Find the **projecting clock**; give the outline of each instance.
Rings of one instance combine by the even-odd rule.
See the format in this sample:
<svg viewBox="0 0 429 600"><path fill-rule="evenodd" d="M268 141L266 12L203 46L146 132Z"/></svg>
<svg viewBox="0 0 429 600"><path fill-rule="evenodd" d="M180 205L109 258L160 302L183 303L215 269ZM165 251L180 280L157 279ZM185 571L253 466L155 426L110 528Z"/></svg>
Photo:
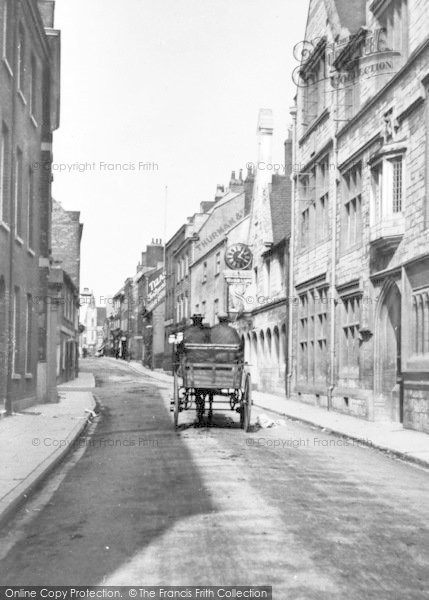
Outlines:
<svg viewBox="0 0 429 600"><path fill-rule="evenodd" d="M250 249L246 244L241 243L237 243L230 246L226 249L225 256L225 262L228 267L234 270L245 270L251 267L252 261L252 253Z"/></svg>

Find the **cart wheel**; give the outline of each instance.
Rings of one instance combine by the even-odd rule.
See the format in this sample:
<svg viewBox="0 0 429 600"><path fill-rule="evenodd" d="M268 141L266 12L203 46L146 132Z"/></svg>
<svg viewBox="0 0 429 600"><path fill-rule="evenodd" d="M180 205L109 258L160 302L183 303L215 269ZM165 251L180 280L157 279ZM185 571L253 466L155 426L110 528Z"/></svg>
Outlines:
<svg viewBox="0 0 429 600"><path fill-rule="evenodd" d="M174 384L173 382L174 388L173 394L174 410L174 425L176 429L178 425L179 407L179 395L178 378L176 370L174 373Z"/></svg>
<svg viewBox="0 0 429 600"><path fill-rule="evenodd" d="M252 403L251 392L251 379L250 374L246 374L245 382L242 399L242 403L240 415L240 422L241 428L243 428L245 432L249 432L250 428L251 410Z"/></svg>

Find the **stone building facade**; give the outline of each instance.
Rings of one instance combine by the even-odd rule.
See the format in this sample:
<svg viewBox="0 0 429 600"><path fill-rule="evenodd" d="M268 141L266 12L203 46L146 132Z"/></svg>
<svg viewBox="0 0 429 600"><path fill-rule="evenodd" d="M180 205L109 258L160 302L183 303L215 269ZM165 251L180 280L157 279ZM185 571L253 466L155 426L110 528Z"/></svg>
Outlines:
<svg viewBox="0 0 429 600"><path fill-rule="evenodd" d="M244 341L245 359L250 366L252 381L255 388L275 393L285 394L286 372L287 316L289 249L291 202L292 139L288 139L285 144L285 150L283 174L275 173L270 168L272 156L273 117L270 109L261 109L258 118L258 152L249 221L247 243L252 252L253 258L248 286L243 285L241 306L237 315L236 326Z"/></svg>
<svg viewBox="0 0 429 600"><path fill-rule="evenodd" d="M246 212L246 195L243 182L239 187L229 187L229 191L215 203L207 219L198 232L194 244L193 261L191 267L191 287L192 313L203 314L205 325L212 326L217 324L217 315L228 312L230 298L228 294L228 287L225 275L226 266L225 261L225 253L229 244L247 241L249 224Z"/></svg>
<svg viewBox="0 0 429 600"><path fill-rule="evenodd" d="M54 1L0 0L0 44L2 55L0 70L0 343L0 401L8 413L38 401L46 401L48 392L47 371L48 282L50 263L49 250L50 246L52 134L59 124L59 62L60 34L54 27Z"/></svg>
<svg viewBox="0 0 429 600"><path fill-rule="evenodd" d="M367 419L398 422L407 427L429 432L429 206L428 202L429 98L429 16L426 3L419 0L362 0L353 3L354 11L345 11L343 0L311 0L305 38L308 52L299 67L295 119L294 162L300 168L294 179L293 242L292 286L294 291L293 330L290 358L293 389L303 401L316 403Z"/></svg>
<svg viewBox="0 0 429 600"><path fill-rule="evenodd" d="M73 280L64 269L57 266L51 269L49 279L49 306L48 349L48 375L50 398L53 402L57 398L56 385L76 378L78 374L79 356L79 292Z"/></svg>

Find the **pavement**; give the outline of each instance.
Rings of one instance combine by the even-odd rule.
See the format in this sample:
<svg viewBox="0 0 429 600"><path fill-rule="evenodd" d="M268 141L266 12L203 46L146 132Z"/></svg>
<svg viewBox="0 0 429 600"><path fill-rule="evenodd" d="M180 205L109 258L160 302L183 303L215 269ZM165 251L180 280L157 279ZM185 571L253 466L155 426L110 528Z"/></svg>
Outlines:
<svg viewBox="0 0 429 600"><path fill-rule="evenodd" d="M93 391L95 384L94 377L88 373L82 373L75 380L58 386L59 403L34 405L27 409L0 420L0 448L1 464L0 487L0 523L2 523L19 507L72 448L74 443L86 426L95 406Z"/></svg>
<svg viewBox="0 0 429 600"><path fill-rule="evenodd" d="M429 467L429 435L405 428L400 423L384 422L372 422L336 412L277 395L253 391L252 396L253 404L258 407L287 418L302 422L321 429L393 455L403 460L414 462L424 467ZM172 376L162 371L148 369L135 360L128 363L133 369L162 382L172 382Z"/></svg>

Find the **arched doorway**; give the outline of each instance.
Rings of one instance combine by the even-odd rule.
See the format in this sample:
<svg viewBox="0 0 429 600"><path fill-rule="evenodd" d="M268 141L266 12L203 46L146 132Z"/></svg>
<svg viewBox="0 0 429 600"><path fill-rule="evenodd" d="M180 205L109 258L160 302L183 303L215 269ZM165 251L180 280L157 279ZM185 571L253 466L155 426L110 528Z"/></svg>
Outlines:
<svg viewBox="0 0 429 600"><path fill-rule="evenodd" d="M401 371L401 294L395 282L389 281L385 286L381 295L379 307L377 313L375 368L375 387L377 400L376 417L402 422L403 418L402 392L400 383Z"/></svg>

